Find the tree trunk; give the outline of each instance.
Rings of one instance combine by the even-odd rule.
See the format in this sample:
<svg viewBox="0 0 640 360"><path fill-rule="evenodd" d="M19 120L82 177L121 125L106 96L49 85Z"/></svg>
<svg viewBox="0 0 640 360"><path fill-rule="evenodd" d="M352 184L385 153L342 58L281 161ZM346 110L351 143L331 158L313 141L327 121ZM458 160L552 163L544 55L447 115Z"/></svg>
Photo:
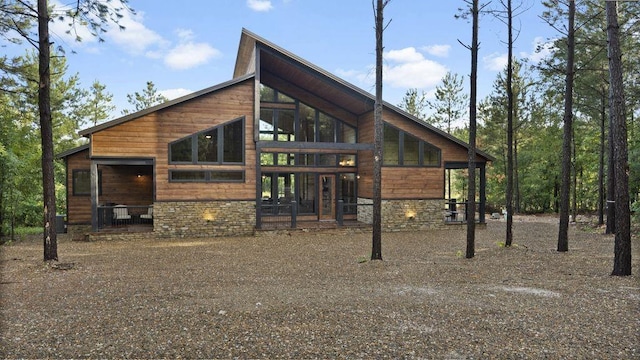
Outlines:
<svg viewBox="0 0 640 360"><path fill-rule="evenodd" d="M383 119L382 121L383 105L382 97L383 65L382 61L383 55L383 13L384 7L389 0L377 0L375 19L376 45L376 94L374 114L374 152L373 175L373 217L372 240L372 247L371 260L382 260L381 235L381 173L383 138Z"/></svg>
<svg viewBox="0 0 640 360"><path fill-rule="evenodd" d="M617 16L617 2L606 2L609 67L611 92L610 106L613 122L613 145L615 176L615 226L614 267L612 275L621 276L631 275L632 266L631 251L630 218L629 193L627 133L626 125L621 53L619 39L619 28Z"/></svg>
<svg viewBox="0 0 640 360"><path fill-rule="evenodd" d="M42 148L42 168L43 186L44 216L44 261L58 260L57 249L57 237L55 225L56 219L55 185L54 180L54 162L53 133L50 98L50 52L49 31L48 27L49 21L49 17L47 5L47 0L38 0L38 25L39 47L39 84L38 99Z"/></svg>
<svg viewBox="0 0 640 360"><path fill-rule="evenodd" d="M605 90L602 88L601 107L600 136L599 162L598 175L598 225L604 225L604 167L605 145L605 128L606 106Z"/></svg>
<svg viewBox="0 0 640 360"><path fill-rule="evenodd" d="M507 182L506 191L506 233L505 246L512 246L513 234L512 230L513 224L513 185L514 181L513 158L513 114L514 110L512 82L513 74L513 62L512 17L511 0L507 0L508 44L508 55L506 87L508 104L507 125L507 174L506 178Z"/></svg>
<svg viewBox="0 0 640 360"><path fill-rule="evenodd" d="M615 224L616 211L614 203L615 195L615 182L616 176L615 172L614 159L614 122L613 117L614 115L610 110L609 115L608 152L607 183L607 191L606 210L607 216L605 234L612 234L616 232L616 222ZM610 85L609 96L611 97L612 88Z"/></svg>
<svg viewBox="0 0 640 360"><path fill-rule="evenodd" d="M572 156L571 167L571 176L572 184L571 189L572 193L571 200L571 217L574 223L576 221L578 201L577 199L578 195L577 188L578 188L577 183L578 176L577 161L576 147L575 136L575 132L572 128L572 133L571 138L572 148L571 152Z"/></svg>
<svg viewBox="0 0 640 360"><path fill-rule="evenodd" d="M468 190L466 211L467 215L467 235L466 258L473 258L475 254L475 210L476 206L475 199L475 175L476 165L475 161L476 155L476 127L477 109L476 105L477 99L477 74L478 52L479 45L478 42L478 35L479 9L478 0L473 0L472 5L472 15L473 21L471 52L470 98L469 113L470 120L469 129L468 169Z"/></svg>
<svg viewBox="0 0 640 360"><path fill-rule="evenodd" d="M574 30L575 14L575 1L569 1L569 11L567 45L568 48L567 57L565 87L564 112L564 124L562 154L561 192L560 207L560 221L557 247L557 251L562 252L568 251L568 236L570 183L571 163L571 146L573 98L574 56L575 48Z"/></svg>

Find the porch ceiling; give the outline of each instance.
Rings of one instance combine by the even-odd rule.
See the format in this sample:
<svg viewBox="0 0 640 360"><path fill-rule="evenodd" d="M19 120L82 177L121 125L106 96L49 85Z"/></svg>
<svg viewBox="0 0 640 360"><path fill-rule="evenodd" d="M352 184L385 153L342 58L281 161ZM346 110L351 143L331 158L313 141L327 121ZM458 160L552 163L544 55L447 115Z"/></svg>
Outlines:
<svg viewBox="0 0 640 360"><path fill-rule="evenodd" d="M314 95L338 106L355 115L360 115L372 111L374 106L373 99L359 92L362 91L338 79L331 78L320 72L291 58L287 59L267 49L263 49L260 53L260 65L261 71L265 71L301 89L308 91Z"/></svg>

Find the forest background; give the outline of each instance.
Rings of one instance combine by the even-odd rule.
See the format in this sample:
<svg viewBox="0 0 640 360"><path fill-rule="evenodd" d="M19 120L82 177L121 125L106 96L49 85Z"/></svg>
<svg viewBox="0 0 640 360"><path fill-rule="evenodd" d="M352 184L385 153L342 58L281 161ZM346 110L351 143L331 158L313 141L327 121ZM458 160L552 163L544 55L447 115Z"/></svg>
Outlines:
<svg viewBox="0 0 640 360"><path fill-rule="evenodd" d="M566 18L563 2L547 2L545 11L540 16L558 31L554 46L542 63L533 66L524 59L516 59L513 82L515 103L514 122L514 213L553 213L559 210L564 84L564 64L566 57L566 35L558 19ZM577 5L573 138L572 136L571 211L574 217L579 213L598 214L599 222L603 222L608 167L609 97L606 26L603 1L578 1ZM15 57L0 56L0 235L13 234L16 228L42 226L42 192L41 153L37 96L38 61L37 53L26 44L24 55ZM141 91L127 96L131 109L116 109L110 91L98 81L93 81L90 86L83 85L82 73L69 74L64 49L56 49L51 62L51 100L55 154L86 143L87 139L78 137L78 130L107 121L115 110L123 114L143 109L167 100L156 90L152 78ZM629 187L634 220L637 225L640 212L640 58L634 55L640 52L640 2L619 2L629 152ZM487 203L489 212L499 212L504 208L507 148L506 68L494 81L491 93L478 103L477 147L497 158L487 171ZM466 76L449 72L437 88L434 99L416 89L408 89L402 102L397 105L421 119L463 140L468 141L467 119L468 99L461 86ZM66 209L64 163L58 160L55 165L57 212L63 215ZM464 172L452 174L452 191L464 194ZM0 11L0 24L6 23L11 14Z"/></svg>

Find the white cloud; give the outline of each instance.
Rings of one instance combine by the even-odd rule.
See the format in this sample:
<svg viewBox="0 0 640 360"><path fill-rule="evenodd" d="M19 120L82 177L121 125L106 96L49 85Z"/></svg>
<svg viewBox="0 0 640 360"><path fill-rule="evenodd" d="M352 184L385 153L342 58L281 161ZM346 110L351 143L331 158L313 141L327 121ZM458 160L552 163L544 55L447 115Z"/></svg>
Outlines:
<svg viewBox="0 0 640 360"><path fill-rule="evenodd" d="M434 56L441 57L447 57L452 46L448 45L440 45L436 44L438 45L430 45L422 47L422 51L423 50L429 54Z"/></svg>
<svg viewBox="0 0 640 360"><path fill-rule="evenodd" d="M266 12L272 9L274 7L273 6L270 0L247 0L247 5L251 10L261 12Z"/></svg>
<svg viewBox="0 0 640 360"><path fill-rule="evenodd" d="M189 42L185 43L182 43L171 49L166 55L163 62L169 67L173 69L182 70L192 68L206 63L211 59L221 55L220 51L205 43L200 43Z"/></svg>
<svg viewBox="0 0 640 360"><path fill-rule="evenodd" d="M49 24L49 29L55 43L64 47L79 48L91 43L95 43L99 40L91 34L87 27L81 26L69 27L71 19L67 19L65 15L63 19L58 18L61 16L68 10L70 10L70 7L56 0L48 2L53 9L52 13L54 21ZM82 42L76 42L79 38Z"/></svg>
<svg viewBox="0 0 640 360"><path fill-rule="evenodd" d="M402 49L396 50L391 50L383 54L385 61L383 79L385 84L393 88L403 89L414 88L429 90L428 88L436 86L444 76L448 70L445 66L437 62L425 58L423 54L412 47ZM365 88L372 88L375 78L375 73L373 65L365 70L346 70L340 69L336 71L337 76L355 81Z"/></svg>
<svg viewBox="0 0 640 360"><path fill-rule="evenodd" d="M446 73L448 69L441 64L427 59L420 60L422 61L404 63L396 65L391 65L385 66L384 80L393 87L400 88L424 88L434 86L438 84Z"/></svg>
<svg viewBox="0 0 640 360"><path fill-rule="evenodd" d="M170 68L178 70L183 70L195 67L206 63L213 58L221 56L221 52L210 45L206 43L193 41L194 37L193 31L189 29L177 29L175 32L179 39L178 44L164 54L164 63Z"/></svg>
<svg viewBox="0 0 640 360"><path fill-rule="evenodd" d="M533 63L539 63L543 59L547 57L556 50L553 40L546 41L541 37L536 37L532 42L533 49L532 53L522 53L521 56L529 59Z"/></svg>
<svg viewBox="0 0 640 360"><path fill-rule="evenodd" d="M170 89L159 91L160 94L171 100L187 95L193 92L193 91L188 89L182 88L177 88L173 89Z"/></svg>
<svg viewBox="0 0 640 360"><path fill-rule="evenodd" d="M447 72L447 68L443 65L431 60L427 59L413 47L409 47L401 50L392 50L384 54L384 57L387 62L384 69L384 80L393 87L402 88L422 88L434 86L438 83Z"/></svg>
<svg viewBox="0 0 640 360"><path fill-rule="evenodd" d="M418 62L424 60L424 56L420 53L416 51L415 47L409 47L404 49L396 50L391 50L388 52L384 53L384 58L387 60L404 63L409 62Z"/></svg>
<svg viewBox="0 0 640 360"><path fill-rule="evenodd" d="M508 60L508 54L504 53L493 53L482 58L485 69L493 71L502 71L506 67Z"/></svg>
<svg viewBox="0 0 640 360"><path fill-rule="evenodd" d="M155 53L153 49L166 47L168 43L165 39L154 31L148 28L144 24L144 13L139 11L135 14L124 12L123 16L120 20L120 25L124 26L125 30L121 30L115 25L111 25L107 33L107 37L126 51L134 55L149 54Z"/></svg>

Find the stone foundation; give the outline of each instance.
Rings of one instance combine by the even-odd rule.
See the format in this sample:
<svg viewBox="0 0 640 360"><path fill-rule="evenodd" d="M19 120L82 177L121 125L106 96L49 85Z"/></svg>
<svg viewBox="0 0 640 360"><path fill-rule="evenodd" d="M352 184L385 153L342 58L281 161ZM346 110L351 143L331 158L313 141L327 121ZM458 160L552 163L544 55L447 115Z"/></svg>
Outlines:
<svg viewBox="0 0 640 360"><path fill-rule="evenodd" d="M442 229L447 227L444 220L445 211L444 208L444 200L440 199L430 200L413 200L383 200L381 204L381 215L382 227L384 231L426 230L431 229ZM358 198L358 221L369 224L372 224L373 214L373 200L370 199Z"/></svg>
<svg viewBox="0 0 640 360"><path fill-rule="evenodd" d="M204 237L253 235L256 221L254 201L204 201L200 202L154 202L154 232L157 237Z"/></svg>

